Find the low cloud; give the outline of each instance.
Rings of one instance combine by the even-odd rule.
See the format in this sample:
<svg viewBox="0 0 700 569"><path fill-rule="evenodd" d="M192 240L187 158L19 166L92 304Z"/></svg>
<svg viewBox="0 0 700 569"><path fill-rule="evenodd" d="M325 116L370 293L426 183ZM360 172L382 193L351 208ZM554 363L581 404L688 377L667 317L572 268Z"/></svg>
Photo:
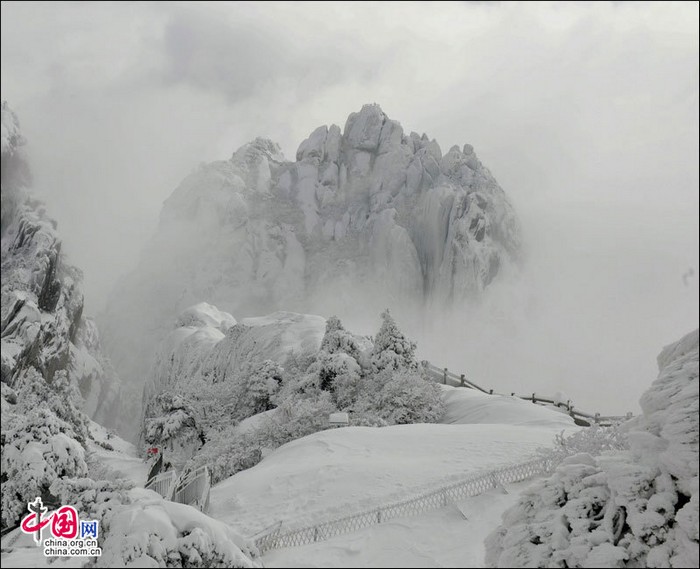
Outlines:
<svg viewBox="0 0 700 569"><path fill-rule="evenodd" d="M423 355L459 367L493 387L547 389L560 385L577 402L612 386L609 411L635 409L637 397L656 374L654 359L661 346L678 338L698 323L698 7L696 3L549 4L441 3L133 3L2 3L2 95L19 114L36 180L36 189L57 219L69 259L84 270L88 313L99 311L119 277L135 266L142 247L155 229L162 204L182 178L201 162L228 158L236 148L258 135L273 138L291 158L300 142L319 124L342 123L366 102L377 102L408 131L426 132L446 148L470 142L511 198L523 222L529 260L519 292L502 292L496 318L489 308L469 316L470 326L419 332ZM695 278L681 279L692 267Z"/></svg>

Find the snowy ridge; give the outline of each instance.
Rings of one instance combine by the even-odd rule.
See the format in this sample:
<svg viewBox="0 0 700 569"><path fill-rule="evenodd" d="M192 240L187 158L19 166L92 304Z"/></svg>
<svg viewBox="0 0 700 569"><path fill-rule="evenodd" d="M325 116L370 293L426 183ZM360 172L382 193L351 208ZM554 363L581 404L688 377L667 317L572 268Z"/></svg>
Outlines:
<svg viewBox="0 0 700 569"><path fill-rule="evenodd" d="M386 307L405 314L409 321L419 322L425 310L476 300L497 276L515 270L520 248L520 228L510 203L489 170L482 165L469 144L443 153L437 142L417 133L405 134L400 124L386 115L378 105L367 105L349 116L343 129L336 125L318 127L299 147L295 162L285 161L276 143L259 138L237 150L230 159L204 165L188 176L165 202L156 234L144 250L139 266L116 289L99 323L110 353L122 378L130 378L130 405L139 406L143 379L150 368L156 347L168 332L172 316L190 305L204 301L240 318L280 310L372 318Z"/></svg>

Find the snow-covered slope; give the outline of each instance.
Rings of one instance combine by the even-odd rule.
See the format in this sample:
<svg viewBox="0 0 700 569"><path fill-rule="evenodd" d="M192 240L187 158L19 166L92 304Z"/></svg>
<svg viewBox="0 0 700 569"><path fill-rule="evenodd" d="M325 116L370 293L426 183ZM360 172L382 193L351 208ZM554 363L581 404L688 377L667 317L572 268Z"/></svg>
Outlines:
<svg viewBox="0 0 700 569"><path fill-rule="evenodd" d="M568 415L549 407L540 406L516 397L485 394L476 390L442 385L443 397L446 404L446 410L445 415L441 422L449 424L504 424L536 426L540 425L551 426L558 424L563 428L572 428L575 424L573 419Z"/></svg>
<svg viewBox="0 0 700 569"><path fill-rule="evenodd" d="M58 374L66 374L71 382L78 387L85 401L84 410L97 421L114 427L118 421L119 380L101 350L96 324L83 315L82 272L66 262L61 252L61 239L56 230L56 222L49 217L42 203L33 198L29 190L30 175L21 147L24 143L16 116L3 102L2 107L2 274L1 307L2 360L0 368L2 382L14 387L23 382L24 374L33 367L50 384Z"/></svg>
<svg viewBox="0 0 700 569"><path fill-rule="evenodd" d="M225 524L210 517L190 506L165 500L154 492L143 488L149 468L145 461L137 456L134 446L95 423L89 422L91 437L87 442L86 449L90 464L89 478L65 479L51 487L56 491L73 489L61 503L75 505L81 516L99 520L99 542L103 555L96 559L84 557L57 558L50 563L43 554L43 549L36 546L33 537L16 528L2 536L2 567L82 567L88 562L97 567L124 567L195 566L258 567L252 558L252 544Z"/></svg>
<svg viewBox="0 0 700 569"><path fill-rule="evenodd" d="M492 424L413 424L378 428L352 427L322 431L284 445L263 459L261 463L222 482L212 489L212 515L226 521L245 535L250 535L282 520L287 527L298 527L340 517L375 507L380 504L407 498L448 483L464 479L472 474L527 460L533 456L538 448L550 446L556 434L564 429L557 412L544 410L552 420L535 426L509 424L514 412L500 404L497 397L493 397ZM571 424L571 432L579 429Z"/></svg>
<svg viewBox="0 0 700 569"><path fill-rule="evenodd" d="M437 143L415 133L405 135L399 123L388 118L377 105L367 105L349 116L342 131L337 125L319 127L299 147L295 162L286 162L276 143L258 138L235 152L231 159L204 165L184 180L164 205L156 235L146 247L139 265L116 289L100 322L110 354L122 377L130 380L132 401L138 404L144 375L149 368L156 346L168 331L174 315L189 305L205 301L240 318L282 309L342 316L375 315L388 306L419 319L425 306L444 306L475 298L499 274L514 266L520 243L518 222L503 191L469 146L454 147L444 154Z"/></svg>
<svg viewBox="0 0 700 569"><path fill-rule="evenodd" d="M265 567L349 568L410 567L423 568L468 567L472 568L483 567L484 551L484 540L491 528L498 525L502 512L514 503L519 493L529 482L506 485L507 494L497 490L491 490L449 506L414 517L390 520L385 523L309 545L268 551L263 558Z"/></svg>

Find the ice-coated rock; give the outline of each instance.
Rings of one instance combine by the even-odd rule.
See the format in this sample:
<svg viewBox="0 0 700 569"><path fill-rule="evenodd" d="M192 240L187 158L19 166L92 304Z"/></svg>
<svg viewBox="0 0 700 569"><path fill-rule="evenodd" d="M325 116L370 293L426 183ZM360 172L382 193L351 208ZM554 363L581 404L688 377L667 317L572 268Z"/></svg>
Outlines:
<svg viewBox="0 0 700 569"><path fill-rule="evenodd" d="M67 374L68 378L79 390L85 401L84 411L94 419L107 426L117 426L119 422L119 380L101 349L96 324L83 315L82 272L64 261L55 221L48 216L42 203L33 198L29 190L30 176L21 146L24 142L16 115L2 102L2 235L1 248L2 280L0 313L1 353L0 373L2 382L12 387L18 385L30 368L35 368L47 383L51 383L59 372Z"/></svg>
<svg viewBox="0 0 700 569"><path fill-rule="evenodd" d="M225 333L227 329L235 325L236 321L233 316L225 312L219 311L216 307L204 302L202 302L188 308L181 312L176 321L175 328L184 327L191 327L198 328L211 327Z"/></svg>
<svg viewBox="0 0 700 569"><path fill-rule="evenodd" d="M326 320L320 316L279 311L266 316L246 318L237 324L234 317L206 303L200 303L184 310L177 318L174 326L157 348L156 357L144 388L144 400L147 404L156 395L179 384L199 379L214 383L228 380L248 364L270 360L283 364L291 354L302 358L316 353L319 349L325 332Z"/></svg>
<svg viewBox="0 0 700 569"><path fill-rule="evenodd" d="M230 159L204 165L187 177L165 202L156 235L147 246L138 267L117 287L99 324L121 377L132 379L132 400L140 400L144 375L152 364L155 348L170 328L173 316L192 304L206 301L240 318L279 309L345 316L365 312L375 318L386 306L418 314L427 306L449 307L452 303L473 302L498 275L516 264L520 246L519 223L504 193L489 171L479 162L470 144L443 152L437 142L417 133L407 134L374 103L349 116L342 131L337 125L317 127L299 146L295 162L285 161L276 144L259 138L236 151Z"/></svg>

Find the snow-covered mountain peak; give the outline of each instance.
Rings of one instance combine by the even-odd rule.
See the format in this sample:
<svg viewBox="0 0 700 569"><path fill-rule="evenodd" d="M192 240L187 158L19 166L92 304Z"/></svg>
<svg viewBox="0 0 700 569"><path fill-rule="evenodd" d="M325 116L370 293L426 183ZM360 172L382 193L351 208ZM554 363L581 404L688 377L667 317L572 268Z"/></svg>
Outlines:
<svg viewBox="0 0 700 569"><path fill-rule="evenodd" d="M279 145L275 142L269 139L261 137L257 137L252 141L247 143L234 152L231 159L232 163L240 163L256 159L256 157L263 156L270 161L278 163L284 162L285 158Z"/></svg>
<svg viewBox="0 0 700 569"><path fill-rule="evenodd" d="M156 234L146 248L139 266L115 293L101 322L115 360L123 362L122 377L142 378L151 367L153 355L177 313L195 303L208 302L239 318L280 310L327 315L335 314L353 321L374 319L386 306L395 309L407 323L421 321L428 306L449 309L455 304L475 302L495 278L517 266L520 247L520 226L506 195L469 146L451 148L444 154L437 141L413 132L406 135L400 123L389 117L375 103L349 115L342 130L336 125L318 127L299 145L294 162L285 161L278 144L260 137L238 149L230 159L205 164L188 176L165 202ZM140 399L142 385L137 385L133 396Z"/></svg>

